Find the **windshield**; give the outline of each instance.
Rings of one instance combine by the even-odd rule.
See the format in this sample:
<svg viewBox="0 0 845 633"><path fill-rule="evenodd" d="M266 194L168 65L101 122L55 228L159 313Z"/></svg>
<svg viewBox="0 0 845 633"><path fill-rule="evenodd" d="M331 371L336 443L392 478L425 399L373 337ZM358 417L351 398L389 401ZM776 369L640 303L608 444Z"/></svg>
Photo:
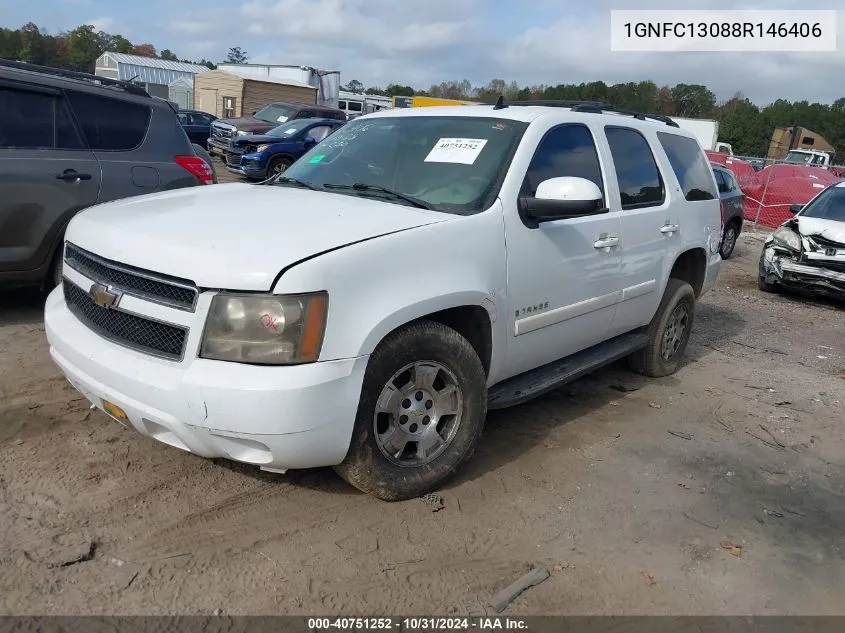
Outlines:
<svg viewBox="0 0 845 633"><path fill-rule="evenodd" d="M784 161L785 163L794 164L808 164L812 158L812 154L800 152L793 151L789 151Z"/></svg>
<svg viewBox="0 0 845 633"><path fill-rule="evenodd" d="M287 121L294 112L294 109L286 106L271 104L259 110L254 116L255 118L266 122L275 123L283 123Z"/></svg>
<svg viewBox="0 0 845 633"><path fill-rule="evenodd" d="M837 186L832 186L821 193L800 212L799 217L805 217L845 222L845 187Z"/></svg>
<svg viewBox="0 0 845 633"><path fill-rule="evenodd" d="M276 127L267 132L266 135L287 138L293 137L300 131L313 122L302 118L301 120L296 120Z"/></svg>
<svg viewBox="0 0 845 633"><path fill-rule="evenodd" d="M459 116L402 116L358 119L347 124L311 150L285 171L285 176L316 186L335 185L367 185L371 188L384 188L423 202L435 210L458 214L472 214L488 208L497 194L515 147L528 124L516 121L491 118ZM330 189L334 192L355 195L372 195L372 189Z"/></svg>

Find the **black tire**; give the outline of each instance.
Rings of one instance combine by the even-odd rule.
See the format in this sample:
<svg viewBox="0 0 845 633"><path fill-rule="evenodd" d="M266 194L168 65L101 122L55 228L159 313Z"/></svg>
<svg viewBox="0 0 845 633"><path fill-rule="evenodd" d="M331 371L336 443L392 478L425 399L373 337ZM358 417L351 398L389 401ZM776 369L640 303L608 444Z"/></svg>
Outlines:
<svg viewBox="0 0 845 633"><path fill-rule="evenodd" d="M694 290L689 283L675 278L670 278L660 304L656 313L648 327L648 345L629 357L629 367L634 371L650 377L662 377L675 373L680 366L690 335L694 320L696 301ZM679 338L673 342L674 353L668 358L664 358L664 338L677 310L686 312L686 322Z"/></svg>
<svg viewBox="0 0 845 633"><path fill-rule="evenodd" d="M293 164L293 161L288 158L280 157L272 160L268 166L267 175L267 179L273 178L282 173ZM276 171L280 167L282 171L277 174Z"/></svg>
<svg viewBox="0 0 845 633"><path fill-rule="evenodd" d="M63 243L60 243L51 263L49 271L43 285L44 292L48 294L57 287L62 284L63 278Z"/></svg>
<svg viewBox="0 0 845 633"><path fill-rule="evenodd" d="M719 253L722 259L725 260L729 259L736 246L736 242L739 236L739 228L736 222L729 222L725 227L720 245Z"/></svg>
<svg viewBox="0 0 845 633"><path fill-rule="evenodd" d="M381 342L370 358L366 371L350 446L344 461L335 468L336 472L354 487L383 501L398 501L422 496L437 489L455 474L459 467L471 457L481 435L487 411L486 375L480 359L468 341L454 330L440 323L422 320L400 328ZM434 391L441 375L454 378L462 396L459 416L443 416L431 420L432 426L421 427L430 418L417 418L383 413L376 417L376 407L381 395L396 374L409 365L420 362L437 364L447 369L446 373L437 373L432 383ZM390 460L379 445L383 431L377 431L377 424L391 426L398 433L401 419L410 431L437 431L441 424L448 425L448 419L460 420L442 451L425 464L401 465ZM397 396L396 402L405 407L417 393L408 393ZM420 401L427 408L432 401Z"/></svg>

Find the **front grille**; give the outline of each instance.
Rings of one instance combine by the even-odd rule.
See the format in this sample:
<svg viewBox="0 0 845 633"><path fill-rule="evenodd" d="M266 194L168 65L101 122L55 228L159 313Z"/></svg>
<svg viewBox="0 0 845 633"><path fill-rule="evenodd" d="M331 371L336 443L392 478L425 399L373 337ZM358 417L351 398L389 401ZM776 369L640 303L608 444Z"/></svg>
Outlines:
<svg viewBox="0 0 845 633"><path fill-rule="evenodd" d="M242 161L242 155L238 153L232 152L226 152L225 156L227 165L232 166L240 166Z"/></svg>
<svg viewBox="0 0 845 633"><path fill-rule="evenodd" d="M66 279L63 282L64 298L69 309L81 322L102 336L118 344L170 360L182 360L188 330L181 327L152 320L116 309L109 309L98 306L87 292Z"/></svg>
<svg viewBox="0 0 845 633"><path fill-rule="evenodd" d="M66 264L93 280L120 290L125 293L180 309L194 311L199 291L190 281L172 278L142 270L99 257L68 242L65 249L65 260Z"/></svg>
<svg viewBox="0 0 845 633"><path fill-rule="evenodd" d="M218 126L212 125L211 131L213 137L227 139L231 138L234 129L228 128L223 128Z"/></svg>

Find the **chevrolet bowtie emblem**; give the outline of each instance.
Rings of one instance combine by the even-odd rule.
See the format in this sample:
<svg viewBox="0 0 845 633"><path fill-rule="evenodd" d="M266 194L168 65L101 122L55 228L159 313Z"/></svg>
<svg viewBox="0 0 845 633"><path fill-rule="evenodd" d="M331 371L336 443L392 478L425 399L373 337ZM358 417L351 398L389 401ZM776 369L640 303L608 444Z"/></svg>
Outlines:
<svg viewBox="0 0 845 633"><path fill-rule="evenodd" d="M95 283L90 288L88 293L96 305L102 308L109 309L115 307L120 296L118 293L111 292L105 285Z"/></svg>

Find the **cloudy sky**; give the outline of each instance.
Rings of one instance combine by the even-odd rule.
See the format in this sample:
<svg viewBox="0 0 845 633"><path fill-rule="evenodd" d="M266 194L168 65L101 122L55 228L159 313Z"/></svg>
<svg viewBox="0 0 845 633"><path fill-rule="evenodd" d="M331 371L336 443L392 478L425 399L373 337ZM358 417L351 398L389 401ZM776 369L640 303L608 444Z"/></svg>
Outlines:
<svg viewBox="0 0 845 633"><path fill-rule="evenodd" d="M839 45L836 53L626 53L610 51L610 9L669 9L679 5L671 0L410 0L146 0L137 3L118 0L0 0L0 24L14 28L30 20L54 33L87 22L109 32L123 34L135 43L150 42L160 50L168 47L181 57L221 60L230 46L242 46L255 63L301 64L341 71L342 83L356 78L368 86L395 82L425 88L440 81L469 79L475 86L496 78L527 84L551 84L601 80L611 83L651 79L659 84L704 83L723 99L739 91L761 105L778 98L829 102L845 95L845 8L840 0L691 0L688 9L840 9L838 16Z"/></svg>

